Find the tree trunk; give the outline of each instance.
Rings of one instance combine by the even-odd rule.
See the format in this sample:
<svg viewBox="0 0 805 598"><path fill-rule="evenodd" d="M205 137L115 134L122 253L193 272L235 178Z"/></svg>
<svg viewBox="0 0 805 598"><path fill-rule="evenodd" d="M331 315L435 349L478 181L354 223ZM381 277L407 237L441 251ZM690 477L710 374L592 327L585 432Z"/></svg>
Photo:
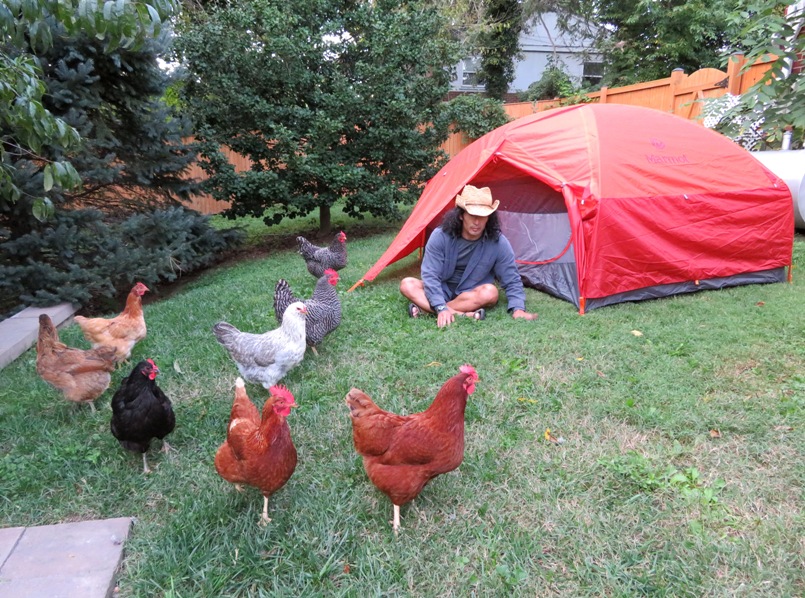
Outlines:
<svg viewBox="0 0 805 598"><path fill-rule="evenodd" d="M321 235L325 236L329 236L331 233L331 209L329 205L320 205L320 227L319 231Z"/></svg>

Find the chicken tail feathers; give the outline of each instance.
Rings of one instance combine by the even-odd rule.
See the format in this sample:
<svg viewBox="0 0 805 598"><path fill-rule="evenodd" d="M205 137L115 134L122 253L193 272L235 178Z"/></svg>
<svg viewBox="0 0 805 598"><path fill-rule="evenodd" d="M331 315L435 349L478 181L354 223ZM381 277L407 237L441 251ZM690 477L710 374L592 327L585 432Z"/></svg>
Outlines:
<svg viewBox="0 0 805 598"><path fill-rule="evenodd" d="M213 331L219 343L225 346L229 346L235 339L235 335L240 332L236 327L226 322L219 322L213 326Z"/></svg>
<svg viewBox="0 0 805 598"><path fill-rule="evenodd" d="M287 281L283 279L279 279L275 286L274 301L274 306L275 316L278 323L282 325L283 315L287 307L298 300L294 295Z"/></svg>
<svg viewBox="0 0 805 598"><path fill-rule="evenodd" d="M298 236L296 240L297 240L298 248L299 253L306 259L309 259L313 257L318 247L309 242L306 238L302 236Z"/></svg>
<svg viewBox="0 0 805 598"><path fill-rule="evenodd" d="M346 396L345 401L350 410L350 414L353 419L359 418L369 413L376 413L379 409L369 396L354 387Z"/></svg>

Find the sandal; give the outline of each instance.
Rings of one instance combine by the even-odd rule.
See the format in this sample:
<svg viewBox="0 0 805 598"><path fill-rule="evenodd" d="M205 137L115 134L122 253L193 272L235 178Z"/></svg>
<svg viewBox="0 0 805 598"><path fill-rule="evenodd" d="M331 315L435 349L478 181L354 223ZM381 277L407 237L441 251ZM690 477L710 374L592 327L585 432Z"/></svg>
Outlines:
<svg viewBox="0 0 805 598"><path fill-rule="evenodd" d="M408 307L408 313L409 317L414 318L418 318L420 314L420 308L415 304L411 302Z"/></svg>
<svg viewBox="0 0 805 598"><path fill-rule="evenodd" d="M474 312L467 314L471 317L476 320L480 321L485 319L485 310L484 308L480 308Z"/></svg>

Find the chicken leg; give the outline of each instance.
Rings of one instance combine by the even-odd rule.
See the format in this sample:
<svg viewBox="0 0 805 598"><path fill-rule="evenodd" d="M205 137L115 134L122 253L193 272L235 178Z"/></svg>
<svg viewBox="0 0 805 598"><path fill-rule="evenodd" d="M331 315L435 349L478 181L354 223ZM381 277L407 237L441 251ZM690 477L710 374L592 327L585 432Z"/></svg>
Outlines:
<svg viewBox="0 0 805 598"><path fill-rule="evenodd" d="M261 526L265 526L272 521L268 516L267 510L268 504L268 497L264 497L264 505L262 514L261 519L259 523Z"/></svg>
<svg viewBox="0 0 805 598"><path fill-rule="evenodd" d="M393 530L396 535L400 528L400 506L395 504L393 506Z"/></svg>

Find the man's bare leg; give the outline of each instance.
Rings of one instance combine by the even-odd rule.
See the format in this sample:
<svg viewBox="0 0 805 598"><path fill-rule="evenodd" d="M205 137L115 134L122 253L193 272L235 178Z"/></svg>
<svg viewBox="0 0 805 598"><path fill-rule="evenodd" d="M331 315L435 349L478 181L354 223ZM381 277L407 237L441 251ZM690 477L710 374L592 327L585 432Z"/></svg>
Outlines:
<svg viewBox="0 0 805 598"><path fill-rule="evenodd" d="M462 293L447 303L448 306L455 311L468 316L473 316L476 311L481 308L490 308L497 304L499 297L499 293L497 287L493 284L484 284L469 291Z"/></svg>
<svg viewBox="0 0 805 598"><path fill-rule="evenodd" d="M449 307L460 314L472 316L479 309L492 307L497 304L499 297L499 292L495 284L484 284L470 291L462 293L447 303ZM407 277L400 282L400 293L422 310L428 313L434 313L425 294L423 282L419 278Z"/></svg>
<svg viewBox="0 0 805 598"><path fill-rule="evenodd" d="M418 307L422 311L429 313L434 313L426 297L423 283L420 279L412 277L407 277L402 279L400 286L400 290L401 294Z"/></svg>

